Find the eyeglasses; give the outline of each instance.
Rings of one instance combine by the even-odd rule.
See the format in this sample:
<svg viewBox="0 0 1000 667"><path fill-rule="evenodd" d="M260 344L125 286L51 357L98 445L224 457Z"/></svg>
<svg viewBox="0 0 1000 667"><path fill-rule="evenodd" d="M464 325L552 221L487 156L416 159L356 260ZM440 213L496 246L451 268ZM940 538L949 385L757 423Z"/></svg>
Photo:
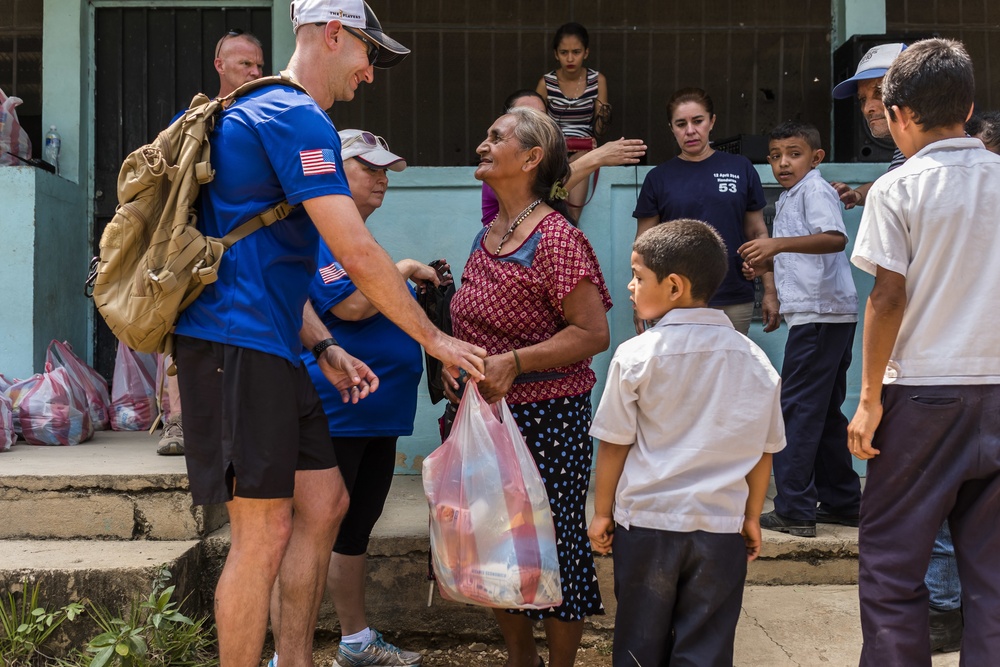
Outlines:
<svg viewBox="0 0 1000 667"><path fill-rule="evenodd" d="M371 147L379 147L387 151L390 150L386 140L380 136L364 131L346 140L342 145L342 150L359 141Z"/></svg>
<svg viewBox="0 0 1000 667"><path fill-rule="evenodd" d="M218 58L222 46L228 38L233 37L239 36L244 34L244 30L236 28L234 29L230 29L218 42L215 54L215 58Z"/></svg>
<svg viewBox="0 0 1000 667"><path fill-rule="evenodd" d="M342 26L345 30L363 42L367 49L367 54L369 65L374 65L378 59L380 52L378 45L376 44L360 31L348 26Z"/></svg>

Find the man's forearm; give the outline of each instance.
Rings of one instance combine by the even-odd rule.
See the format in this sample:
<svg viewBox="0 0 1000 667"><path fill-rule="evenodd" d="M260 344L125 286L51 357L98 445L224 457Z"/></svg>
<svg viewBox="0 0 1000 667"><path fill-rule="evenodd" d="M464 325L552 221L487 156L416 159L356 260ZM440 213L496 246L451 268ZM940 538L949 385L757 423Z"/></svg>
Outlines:
<svg viewBox="0 0 1000 667"><path fill-rule="evenodd" d="M396 265L366 229L352 200L347 196L334 195L307 200L304 205L324 240L353 282L377 310L385 315L421 345L430 346L442 334L429 320L409 291Z"/></svg>

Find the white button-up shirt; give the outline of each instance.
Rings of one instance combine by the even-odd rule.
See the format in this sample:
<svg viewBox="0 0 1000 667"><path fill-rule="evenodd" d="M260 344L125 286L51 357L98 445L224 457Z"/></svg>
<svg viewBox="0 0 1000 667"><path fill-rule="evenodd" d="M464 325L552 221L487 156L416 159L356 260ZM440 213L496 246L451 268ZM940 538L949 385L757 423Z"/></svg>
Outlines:
<svg viewBox="0 0 1000 667"><path fill-rule="evenodd" d="M856 322L858 318L858 299L848 259L844 252L822 254L780 253L774 257L775 282L782 314L791 326L807 322ZM777 203L773 229L773 237L799 237L828 232L837 232L847 237L846 228L843 222L839 198L834 188L821 177L819 170L813 169L789 190L782 192Z"/></svg>
<svg viewBox="0 0 1000 667"><path fill-rule="evenodd" d="M631 446L616 492L615 521L622 525L683 532L700 530L716 533L732 533L741 531L748 492L746 476L766 452L777 452L785 446L783 418L780 407L780 378L761 348L737 332L723 312L706 308L671 310L650 330L619 345L611 363L605 389L589 434L608 443Z"/></svg>
<svg viewBox="0 0 1000 667"><path fill-rule="evenodd" d="M907 304L884 381L910 385L967 384L1000 384L1000 157L985 149L980 139L965 137L937 141L921 149L901 166L879 178L869 191L852 259L857 267L874 275L878 266L905 276Z"/></svg>

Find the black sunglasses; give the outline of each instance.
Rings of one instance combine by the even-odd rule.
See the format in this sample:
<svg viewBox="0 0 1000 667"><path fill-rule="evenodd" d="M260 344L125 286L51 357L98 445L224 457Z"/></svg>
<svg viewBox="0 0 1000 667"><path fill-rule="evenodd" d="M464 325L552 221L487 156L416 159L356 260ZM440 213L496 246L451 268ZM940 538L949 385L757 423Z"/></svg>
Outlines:
<svg viewBox="0 0 1000 667"><path fill-rule="evenodd" d="M222 46L228 38L233 37L239 36L244 34L244 30L237 28L228 30L226 34L221 38L217 46L215 54L215 58L218 58Z"/></svg>
<svg viewBox="0 0 1000 667"><path fill-rule="evenodd" d="M370 65L374 65L378 58L380 53L378 45L360 31L354 28L347 26L342 26L346 31L356 37L364 43L367 49L367 56Z"/></svg>

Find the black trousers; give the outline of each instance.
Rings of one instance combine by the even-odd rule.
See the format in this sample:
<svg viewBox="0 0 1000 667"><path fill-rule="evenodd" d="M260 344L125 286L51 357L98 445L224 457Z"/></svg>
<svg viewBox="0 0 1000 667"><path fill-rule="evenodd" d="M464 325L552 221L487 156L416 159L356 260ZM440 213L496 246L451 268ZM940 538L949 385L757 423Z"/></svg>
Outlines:
<svg viewBox="0 0 1000 667"><path fill-rule="evenodd" d="M777 494L774 501L775 510L784 517L800 520L815 520L817 504L836 514L853 515L858 513L861 493L859 476L852 467L852 458L847 446L847 419L840 410L846 395L847 381L846 374L852 358L852 348L856 323L806 323L789 328L782 370L781 402L786 434L786 448L773 456L773 467Z"/></svg>
<svg viewBox="0 0 1000 667"><path fill-rule="evenodd" d="M702 532L670 532L633 526L628 530L618 525L613 540L614 584L617 601L613 653L613 667L732 667L736 625L739 618L747 567L745 543L741 535Z"/></svg>
<svg viewBox="0 0 1000 667"><path fill-rule="evenodd" d="M928 591L924 581L935 536L946 517L951 528L962 588L962 604L965 624L961 652L962 666L996 665L1000 656L1000 534L997 521L1000 514L1000 385L913 386L888 384L883 393L883 416L872 443L881 453L869 461L866 489L862 501L859 540L859 589L863 643L860 665L864 667L930 667Z"/></svg>

